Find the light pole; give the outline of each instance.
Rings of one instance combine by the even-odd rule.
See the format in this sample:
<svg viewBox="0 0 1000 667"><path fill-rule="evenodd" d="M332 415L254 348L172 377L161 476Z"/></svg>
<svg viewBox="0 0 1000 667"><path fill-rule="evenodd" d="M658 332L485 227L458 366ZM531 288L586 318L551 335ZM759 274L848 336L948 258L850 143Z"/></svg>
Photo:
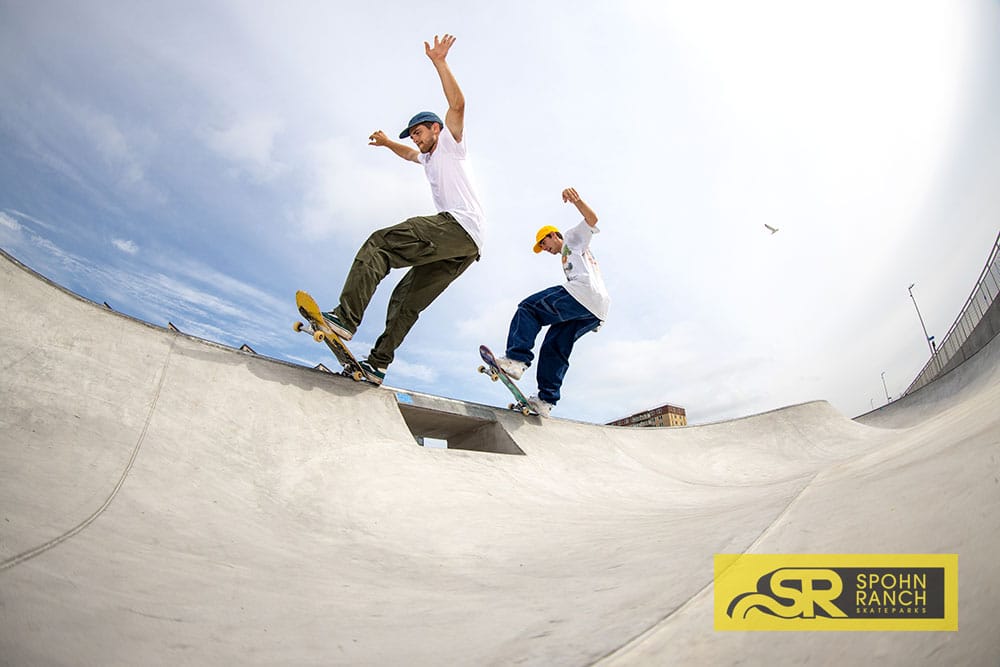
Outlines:
<svg viewBox="0 0 1000 667"><path fill-rule="evenodd" d="M885 392L887 403L891 401L891 398L888 393L885 381L885 374L884 370L881 374L883 385Z"/></svg>
<svg viewBox="0 0 1000 667"><path fill-rule="evenodd" d="M932 345L933 337L928 335L928 333L915 299L912 289L916 284L911 284L908 289L910 297L913 301L924 335L926 341L928 345L932 358L936 356L936 351L934 346Z"/></svg>

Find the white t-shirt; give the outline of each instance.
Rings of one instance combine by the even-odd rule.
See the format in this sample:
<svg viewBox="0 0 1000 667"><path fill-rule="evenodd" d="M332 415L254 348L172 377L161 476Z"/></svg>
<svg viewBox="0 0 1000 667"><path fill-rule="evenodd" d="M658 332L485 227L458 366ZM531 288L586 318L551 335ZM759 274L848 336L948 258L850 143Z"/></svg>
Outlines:
<svg viewBox="0 0 1000 667"><path fill-rule="evenodd" d="M603 322L606 319L610 303L610 299L598 265L589 247L592 236L600 231L597 227L591 227L586 221L582 221L564 233L562 253L562 266L568 282L566 289L573 297Z"/></svg>
<svg viewBox="0 0 1000 667"><path fill-rule="evenodd" d="M430 185L434 202L438 212L450 212L475 242L478 248L482 250L485 232L485 217L473 187L473 183L466 158L466 142L457 142L446 126L441 129L435 150L431 153L420 153L418 158L425 168L425 173Z"/></svg>

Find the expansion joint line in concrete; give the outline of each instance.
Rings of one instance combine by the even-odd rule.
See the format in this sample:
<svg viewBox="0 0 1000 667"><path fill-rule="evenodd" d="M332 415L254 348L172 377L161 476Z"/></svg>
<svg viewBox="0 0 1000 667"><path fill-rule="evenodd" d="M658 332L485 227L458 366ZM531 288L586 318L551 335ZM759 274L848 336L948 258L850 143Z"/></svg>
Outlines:
<svg viewBox="0 0 1000 667"><path fill-rule="evenodd" d="M38 546L0 562L0 572L11 568L35 557L71 538L83 530L96 520L110 505L122 487L132 468L145 439L164 385L170 361L176 342L176 337L173 337L162 367L161 373L141 431L133 448L129 459L115 486L101 506L88 517L74 527L62 534Z"/></svg>
<svg viewBox="0 0 1000 667"><path fill-rule="evenodd" d="M639 645L643 640L649 636L666 621L711 593L714 583L714 579L687 599L683 604L677 606L638 634L626 641L620 646L610 651L596 660L592 664L597 665L616 658L622 657L631 649ZM758 535L746 548L743 553L750 553L756 547L771 530L778 523L787 515L803 494L824 471L820 471L812 475L785 507L769 524L764 527Z"/></svg>

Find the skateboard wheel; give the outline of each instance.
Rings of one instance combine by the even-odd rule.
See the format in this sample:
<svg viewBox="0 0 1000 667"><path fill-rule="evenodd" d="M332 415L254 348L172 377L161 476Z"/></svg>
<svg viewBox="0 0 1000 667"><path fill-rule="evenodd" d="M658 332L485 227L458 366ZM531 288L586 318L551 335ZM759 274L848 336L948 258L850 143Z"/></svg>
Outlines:
<svg viewBox="0 0 1000 667"><path fill-rule="evenodd" d="M326 336L324 332L320 330L314 332L313 337L315 341L319 342L323 342L326 340Z"/></svg>
<svg viewBox="0 0 1000 667"><path fill-rule="evenodd" d="M299 321L296 321L293 325L293 330L297 332L301 332L304 326L303 322Z"/></svg>
<svg viewBox="0 0 1000 667"><path fill-rule="evenodd" d="M486 374L486 369L484 366L480 365L478 368L478 372L484 374Z"/></svg>
<svg viewBox="0 0 1000 667"><path fill-rule="evenodd" d="M492 381L495 382L499 380L499 375L494 373L490 375Z"/></svg>
<svg viewBox="0 0 1000 667"><path fill-rule="evenodd" d="M509 405L508 403L508 409L513 410L517 409L514 403L510 403Z"/></svg>
<svg viewBox="0 0 1000 667"><path fill-rule="evenodd" d="M529 408L525 406L521 408L521 410L522 414L527 417L528 416L530 416L531 412Z"/></svg>
<svg viewBox="0 0 1000 667"><path fill-rule="evenodd" d="M362 382L360 381L364 380L364 376L362 372L360 371L354 371L351 375L352 379L357 382Z"/></svg>

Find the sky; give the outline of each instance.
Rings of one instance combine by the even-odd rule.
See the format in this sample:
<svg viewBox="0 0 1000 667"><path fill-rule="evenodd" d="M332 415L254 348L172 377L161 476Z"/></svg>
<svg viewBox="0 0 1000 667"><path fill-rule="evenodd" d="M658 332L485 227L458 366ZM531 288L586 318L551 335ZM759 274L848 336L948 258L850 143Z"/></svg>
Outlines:
<svg viewBox="0 0 1000 667"><path fill-rule="evenodd" d="M713 422L821 398L851 418L902 394L930 356L908 286L931 335L941 340L975 285L1000 229L1000 6L996 0L735 1L509 2L264 2L207 0L196 2L0 0L0 248L74 292L146 321L304 366L336 364L326 348L293 331L295 290L308 290L324 308L333 308L356 251L372 231L435 210L422 168L367 142L377 128L396 135L417 110L446 111L445 96L422 43L449 32L458 38L447 59L466 97L465 139L489 225L482 258L424 312L388 369L387 386L495 405L510 402L504 389L477 373L479 343L502 351L510 318L522 297L565 281L557 257L531 253L535 231L545 223L566 229L581 218L559 193L574 186L601 219L592 246L613 300L608 321L577 342L554 416L602 423L668 402L686 408L689 423ZM404 273L395 270L380 286L350 347L362 359L382 330L389 293ZM518 384L534 392L533 370Z"/></svg>

